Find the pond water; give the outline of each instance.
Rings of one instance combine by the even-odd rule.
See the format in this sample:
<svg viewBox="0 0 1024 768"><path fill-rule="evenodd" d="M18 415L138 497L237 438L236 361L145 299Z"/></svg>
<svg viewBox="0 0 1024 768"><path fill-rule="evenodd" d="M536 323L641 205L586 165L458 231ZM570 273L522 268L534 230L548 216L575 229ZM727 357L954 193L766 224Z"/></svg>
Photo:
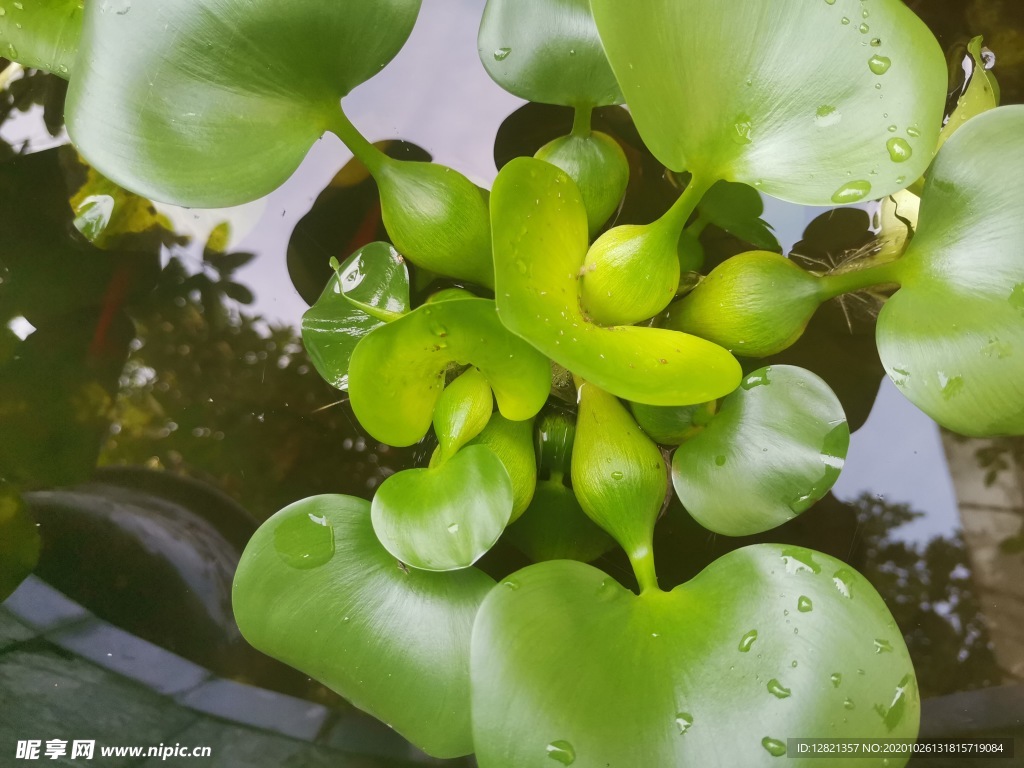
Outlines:
<svg viewBox="0 0 1024 768"><path fill-rule="evenodd" d="M95 726L113 743L132 706L148 714L152 743L173 741L179 732L251 753L248 765L405 765L425 758L319 685L247 648L229 616L228 586L240 549L257 523L291 501L325 491L369 496L385 476L423 458L426 448L396 450L378 445L359 430L342 394L320 381L297 340L297 323L330 274L326 261L383 232L373 210L374 187L349 166L338 202L319 197L352 158L341 142L330 135L317 143L296 175L270 196L240 208L214 212L160 208L192 242L148 245L132 267L125 260L65 270L59 261L41 263L38 321L0 307L0 318L20 339L42 341L4 392L35 392L31 467L0 454L0 479L20 478L44 540L37 576L0 609L0 746L32 726L46 739L77 729L88 736L90 699L105 701L114 722ZM663 585L681 583L724 552L757 540L796 543L842 557L868 576L889 603L914 656L923 696L935 697L1022 680L993 645L989 627L1005 628L1008 612L972 574L978 563L960 531L964 472L985 488L986 460L1022 454L1015 444L978 445L978 466L963 468L975 454L953 453L936 424L906 401L883 375L871 342L872 316L849 315L837 307L824 307L797 356L836 387L856 429L844 472L831 495L795 521L762 536L727 541L698 527L676 503L660 523L657 545ZM389 67L346 99L346 112L371 141L391 141L395 152L424 152L489 188L503 159L531 151L569 126L571 113L527 106L492 83L477 59L476 36L483 0L427 0L410 41ZM60 111L61 87L34 75L21 80L17 108L0 112L0 137L12 150L0 156L0 200L36 223L11 225L12 208L0 209L0 233L17 232L17 246L49 254L62 221L59 148L67 138L51 118ZM1024 6L1017 0L957 2L908 2L935 30L957 73L967 39L982 32L995 54L1004 103L1024 102ZM862 246L869 217L838 217L824 246L804 230L827 211L766 200L766 213L787 253ZM203 254L211 228L226 220L232 224L229 254L254 254L220 266ZM521 554L500 545L483 563L495 575L526 563ZM632 578L626 558L610 555L596 563L628 586ZM713 261L739 251L736 240L712 233L707 244ZM81 383L97 386L101 405L79 420ZM93 299L65 316L51 302L92 291ZM132 660L146 652L169 676L142 675ZM624 209L624 217L655 218L661 199ZM1019 556L996 563L1007 580L1024 572ZM54 316L89 331L49 334ZM599 118L614 126L625 118L607 110ZM10 255L10 243L0 243L0 268ZM124 744L146 739L122 733Z"/></svg>

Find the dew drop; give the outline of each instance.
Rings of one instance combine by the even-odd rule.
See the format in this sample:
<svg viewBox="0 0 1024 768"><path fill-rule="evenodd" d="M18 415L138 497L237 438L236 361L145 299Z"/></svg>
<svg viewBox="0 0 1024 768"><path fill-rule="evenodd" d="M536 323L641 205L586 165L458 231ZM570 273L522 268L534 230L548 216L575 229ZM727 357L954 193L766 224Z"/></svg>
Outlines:
<svg viewBox="0 0 1024 768"><path fill-rule="evenodd" d="M830 675L830 680L834 688L838 688L842 682L842 673L837 672Z"/></svg>
<svg viewBox="0 0 1024 768"><path fill-rule="evenodd" d="M889 641L882 639L875 639L874 642L875 654L890 653L893 651L893 647Z"/></svg>
<svg viewBox="0 0 1024 768"><path fill-rule="evenodd" d="M941 388L941 395L944 400L949 400L957 396L962 392L964 385L963 378L959 376L948 377L940 371L938 375Z"/></svg>
<svg viewBox="0 0 1024 768"><path fill-rule="evenodd" d="M745 653L750 651L751 647L758 637L758 633L756 629L753 629L744 634L739 643L738 650Z"/></svg>
<svg viewBox="0 0 1024 768"><path fill-rule="evenodd" d="M720 467L726 465L727 457L724 455L719 455L715 457L715 462L716 466Z"/></svg>
<svg viewBox="0 0 1024 768"><path fill-rule="evenodd" d="M840 22L844 25L849 25L851 20L847 17L843 17Z"/></svg>
<svg viewBox="0 0 1024 768"><path fill-rule="evenodd" d="M786 746L782 741L765 736L762 740L762 746L770 754L775 757L780 757L785 755L787 750Z"/></svg>
<svg viewBox="0 0 1024 768"><path fill-rule="evenodd" d="M615 471L611 473L611 478L614 480L619 481L624 478L624 473L620 471Z"/></svg>
<svg viewBox="0 0 1024 768"><path fill-rule="evenodd" d="M451 534L455 534L459 532L460 528L458 523L452 523L447 527L447 531Z"/></svg>
<svg viewBox="0 0 1024 768"><path fill-rule="evenodd" d="M503 586L513 591L520 589L520 584L516 581L512 580L506 580L503 584Z"/></svg>
<svg viewBox="0 0 1024 768"><path fill-rule="evenodd" d="M675 718L675 723L679 730L680 735L685 734L693 724L693 718L691 714L687 712L678 712Z"/></svg>
<svg viewBox="0 0 1024 768"><path fill-rule="evenodd" d="M839 204L848 204L857 202L864 199L871 192L871 186L870 182L862 180L848 182L840 187L832 196L832 202Z"/></svg>
<svg viewBox="0 0 1024 768"><path fill-rule="evenodd" d="M793 574L801 572L806 572L816 574L820 573L821 569L820 565L815 562L810 551L793 547L783 550L782 557L787 573Z"/></svg>
<svg viewBox="0 0 1024 768"><path fill-rule="evenodd" d="M843 703L844 708L848 710L853 710L855 707L854 703L850 698L846 698Z"/></svg>
<svg viewBox="0 0 1024 768"><path fill-rule="evenodd" d="M751 134L753 127L752 118L747 114L744 113L737 116L734 126L733 141L739 144L744 145L752 143Z"/></svg>
<svg viewBox="0 0 1024 768"><path fill-rule="evenodd" d="M887 57L875 54L868 61L869 68L873 73L880 76L885 74L891 66L891 59Z"/></svg>
<svg viewBox="0 0 1024 768"><path fill-rule="evenodd" d="M852 599L852 586L853 576L852 572L847 569L839 569L833 576L833 582L836 588L843 597L848 599Z"/></svg>
<svg viewBox="0 0 1024 768"><path fill-rule="evenodd" d="M832 105L823 104L817 108L815 116L815 122L820 127L827 127L838 124L842 119L842 114Z"/></svg>
<svg viewBox="0 0 1024 768"><path fill-rule="evenodd" d="M898 129L898 125L893 124L888 127L888 131L891 133L895 133Z"/></svg>
<svg viewBox="0 0 1024 768"><path fill-rule="evenodd" d="M869 25L865 23L862 23L858 28L861 33L864 34L869 33L870 29Z"/></svg>
<svg viewBox="0 0 1024 768"><path fill-rule="evenodd" d="M879 39L881 38L874 38L870 41L870 45L873 47L880 47L882 43L883 42Z"/></svg>
<svg viewBox="0 0 1024 768"><path fill-rule="evenodd" d="M750 390L760 386L771 384L769 376L771 368L769 367L763 369L748 376L742 381L741 385L744 390Z"/></svg>
<svg viewBox="0 0 1024 768"><path fill-rule="evenodd" d="M805 596L800 596L798 600L798 611L806 613L807 612L811 612L813 609L813 605L812 601L809 597Z"/></svg>
<svg viewBox="0 0 1024 768"><path fill-rule="evenodd" d="M825 0L826 4L829 5L834 5L836 1L837 0Z"/></svg>
<svg viewBox="0 0 1024 768"><path fill-rule="evenodd" d="M888 140L886 146L888 152L891 160L897 163L901 163L909 160L913 153L911 145L904 139L900 137L893 137Z"/></svg>
<svg viewBox="0 0 1024 768"><path fill-rule="evenodd" d="M920 129L915 126L907 127L907 133L910 137L914 138L919 137L921 133Z"/></svg>
<svg viewBox="0 0 1024 768"><path fill-rule="evenodd" d="M547 756L551 759L563 765L571 765L575 760L576 756L574 748L569 742L562 740L558 740L552 742L547 745L546 750Z"/></svg>
<svg viewBox="0 0 1024 768"><path fill-rule="evenodd" d="M504 47L496 50L493 55L496 61L503 61L509 56L511 52L511 48Z"/></svg>
<svg viewBox="0 0 1024 768"><path fill-rule="evenodd" d="M791 696L791 690L783 686L778 679L771 679L767 685L767 691L780 700Z"/></svg>
<svg viewBox="0 0 1024 768"><path fill-rule="evenodd" d="M303 570L315 568L325 564L332 558L335 552L334 531L327 518L308 513L296 515L285 519L274 528L274 548L281 560L291 567Z"/></svg>
<svg viewBox="0 0 1024 768"><path fill-rule="evenodd" d="M19 55L17 48L10 42L8 45L8 50L10 55L9 58L12 59L17 59Z"/></svg>
<svg viewBox="0 0 1024 768"><path fill-rule="evenodd" d="M1 5L0 7L0 17L2 17L6 15L6 10Z"/></svg>

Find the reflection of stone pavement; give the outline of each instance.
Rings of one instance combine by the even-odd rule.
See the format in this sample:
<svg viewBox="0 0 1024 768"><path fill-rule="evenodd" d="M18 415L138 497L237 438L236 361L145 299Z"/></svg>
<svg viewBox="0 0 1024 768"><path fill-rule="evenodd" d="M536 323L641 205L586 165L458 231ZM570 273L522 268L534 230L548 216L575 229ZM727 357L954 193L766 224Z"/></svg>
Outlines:
<svg viewBox="0 0 1024 768"><path fill-rule="evenodd" d="M333 717L330 710L318 704L213 676L209 671L100 620L40 580L31 576L0 608L0 766L35 763L14 760L17 741L31 739L96 740L94 760L44 759L46 765L144 766L179 765L253 768L402 768L435 764L379 723L366 717ZM210 746L212 758L100 758L100 746L154 746L159 745Z"/></svg>

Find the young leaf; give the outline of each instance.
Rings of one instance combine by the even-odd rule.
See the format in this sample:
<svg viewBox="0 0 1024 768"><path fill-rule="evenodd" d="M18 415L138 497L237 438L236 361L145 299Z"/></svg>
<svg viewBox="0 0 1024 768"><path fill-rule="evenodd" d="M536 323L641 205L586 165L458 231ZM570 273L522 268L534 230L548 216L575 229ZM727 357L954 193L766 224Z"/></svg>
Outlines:
<svg viewBox="0 0 1024 768"><path fill-rule="evenodd" d="M3 7L6 12L0 15L0 56L20 63L26 67L45 70L66 79L70 76L76 57L82 24L83 0L33 0L28 2L5 3Z"/></svg>
<svg viewBox="0 0 1024 768"><path fill-rule="evenodd" d="M478 35L479 56L484 67L493 79L506 90L529 101L570 106L592 107L622 103L622 95L605 55L592 17L588 0L488 0Z"/></svg>
<svg viewBox="0 0 1024 768"><path fill-rule="evenodd" d="M247 545L235 576L232 595L235 618L245 638L258 649L314 677L359 707L385 722L429 754L444 758L469 754L473 749L470 730L468 653L472 625L480 604L495 582L475 568L442 574L400 568L378 541L371 526L369 502L346 496L317 496L290 505L265 522Z"/></svg>
<svg viewBox="0 0 1024 768"><path fill-rule="evenodd" d="M929 172L922 198L918 231L898 263L901 288L883 307L877 325L878 350L887 372L906 397L943 426L961 434L979 436L1024 434L1024 283L1024 261L1019 257L1024 228L1020 202L1024 197L1024 105L994 108L970 120L946 143Z"/></svg>
<svg viewBox="0 0 1024 768"><path fill-rule="evenodd" d="M304 345L319 374L333 386L342 390L347 389L350 358L359 340L376 328L408 311L409 303L409 280L407 268L400 254L386 243L373 243L359 250L336 269L319 299L302 317L302 336Z"/></svg>
<svg viewBox="0 0 1024 768"><path fill-rule="evenodd" d="M738 362L722 348L692 336L660 329L626 326L607 328L591 323L579 310L578 275L588 249L587 216L578 190L565 173L546 162L521 157L507 164L501 171L492 192L492 220L497 304L503 324L556 362L610 393L634 401L667 406L709 401L728 393L737 386L741 375Z"/></svg>
<svg viewBox="0 0 1024 768"><path fill-rule="evenodd" d="M711 187L701 200L698 207L702 218L707 222L714 225L761 250L780 252L781 248L769 224L761 218L764 210L762 200L757 190L745 184L720 181Z"/></svg>
<svg viewBox="0 0 1024 768"><path fill-rule="evenodd" d="M652 406L636 403L630 403L630 409L634 418L643 431L656 442L663 445L678 445L701 431L713 417L717 409L717 402L687 406Z"/></svg>
<svg viewBox="0 0 1024 768"><path fill-rule="evenodd" d="M169 0L159 3L116 1L86 3L77 63L69 90L66 111L68 131L83 156L103 174L125 188L151 199L196 207L222 207L253 200L273 190L291 175L312 145L336 120L340 98L376 73L401 49L419 12L420 0L327 4L314 0L296 0L285 7L269 0L225 0L214 6L200 0Z"/></svg>
<svg viewBox="0 0 1024 768"><path fill-rule="evenodd" d="M429 468L403 470L387 478L377 490L372 503L373 528L384 548L401 561L418 569L434 571L449 571L469 567L491 548L509 522L513 505L513 491L510 477L500 459L486 446L478 445L464 448L443 463Z"/></svg>
<svg viewBox="0 0 1024 768"><path fill-rule="evenodd" d="M491 389L483 375L475 368L470 368L445 387L435 407L433 419L434 427L439 443L439 450L430 463L434 465L443 463L456 454L463 446L482 432L491 417L493 409L493 397Z"/></svg>
<svg viewBox="0 0 1024 768"><path fill-rule="evenodd" d="M951 136L968 120L986 111L996 108L999 104L999 86L994 74L987 69L982 52L983 37L979 36L972 39L967 47L973 63L973 71L967 86L958 99L957 106L940 133L938 146L939 150Z"/></svg>
<svg viewBox="0 0 1024 768"><path fill-rule="evenodd" d="M916 738L921 707L912 663L903 639L886 606L869 582L842 562L811 550L765 543L735 551L714 562L697 577L669 593L651 592L636 596L593 567L564 560L533 565L510 576L483 602L473 631L471 660L473 736L480 768L549 768L557 764L583 768L611 766L768 766L783 763L788 738L827 733L832 738ZM888 757L891 768L905 765L906 758ZM820 763L837 767L849 761L839 760Z"/></svg>
<svg viewBox="0 0 1024 768"><path fill-rule="evenodd" d="M876 0L867 5L859 0L779 0L739 3L734 0L650 0L638 4L617 0L591 0L600 36L640 133L655 156L673 171L688 170L701 178L744 182L776 197L804 204L827 205L882 197L905 187L929 166L936 144L945 100L946 70L943 52L927 27L899 0Z"/></svg>
<svg viewBox="0 0 1024 768"><path fill-rule="evenodd" d="M507 331L499 320L493 302L485 299L456 299L425 305L389 324L377 328L362 339L353 353L349 367L349 391L353 410L361 425L376 439L394 446L408 446L420 440L430 427L436 402L444 385L444 375L451 364L477 366L494 392L499 410L508 419L523 420L533 417L546 401L550 388L550 364L544 357L527 343Z"/></svg>
<svg viewBox="0 0 1024 768"><path fill-rule="evenodd" d="M616 542L587 516L579 504L572 490L565 486L562 481L544 480L538 483L533 499L524 515L508 528L502 539L508 541L535 562L550 560L574 560L590 562L615 548Z"/></svg>
<svg viewBox="0 0 1024 768"><path fill-rule="evenodd" d="M839 476L846 457L850 434L841 404L826 383L811 372L791 366L781 365L762 368L748 375L737 390L722 400L720 408L704 429L678 447L672 461L672 476L677 495L692 517L709 530L729 536L751 535L774 528L810 508L827 493Z"/></svg>

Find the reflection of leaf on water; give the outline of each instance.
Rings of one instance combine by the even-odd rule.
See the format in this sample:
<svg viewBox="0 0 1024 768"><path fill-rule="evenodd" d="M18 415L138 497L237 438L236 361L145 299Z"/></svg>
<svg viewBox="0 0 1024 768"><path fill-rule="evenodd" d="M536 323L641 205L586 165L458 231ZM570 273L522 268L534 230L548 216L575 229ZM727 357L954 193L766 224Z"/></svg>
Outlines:
<svg viewBox="0 0 1024 768"><path fill-rule="evenodd" d="M55 138L59 135L64 126L63 116L65 95L67 90L67 82L59 77L31 69L22 70L20 74L14 69L9 70L0 65L0 127L18 113L25 113L35 106L41 106L43 110L43 120L49 134ZM4 139L0 138L0 161L6 161L20 152L22 148L9 145ZM5 72L8 79L4 88ZM19 69L19 65L9 65Z"/></svg>

